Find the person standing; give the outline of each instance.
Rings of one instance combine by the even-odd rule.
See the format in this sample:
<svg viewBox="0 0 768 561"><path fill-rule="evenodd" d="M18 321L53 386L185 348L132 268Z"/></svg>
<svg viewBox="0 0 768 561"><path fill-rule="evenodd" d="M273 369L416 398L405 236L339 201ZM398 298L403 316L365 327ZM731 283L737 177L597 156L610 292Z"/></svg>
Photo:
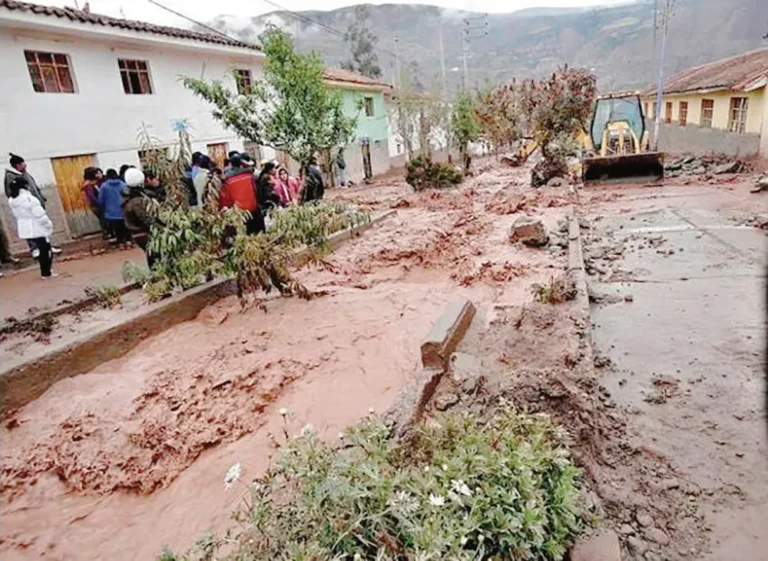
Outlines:
<svg viewBox="0 0 768 561"><path fill-rule="evenodd" d="M128 188L128 194L123 206L125 225L133 240L145 253L148 266L151 270L154 263L154 258L148 251L152 219L149 206L152 202L146 184L145 174L141 170L133 169L126 172L125 182Z"/></svg>
<svg viewBox="0 0 768 561"><path fill-rule="evenodd" d="M47 200L34 179L27 170L27 166L25 160L20 156L10 153L10 167L6 169L4 180L5 192L6 196L10 199L10 184L19 177L23 179L23 188L29 191L40 203L44 210L47 202ZM33 258L37 259L40 253L33 240L29 239L27 242ZM61 249L57 247L51 246L51 249L55 255L61 253Z"/></svg>
<svg viewBox="0 0 768 561"><path fill-rule="evenodd" d="M219 201L221 208L230 208L236 206L241 209L249 212L250 216L246 221L246 234L256 234L265 231L265 224L263 216L259 209L256 186L252 168L242 166L242 162L239 156L234 156L230 159L231 169L225 180L220 192Z"/></svg>
<svg viewBox="0 0 768 561"><path fill-rule="evenodd" d="M257 182L257 195L259 206L263 212L267 211L279 206L283 206L283 202L281 198L275 191L277 180L277 167L274 162L270 161L264 165L259 174Z"/></svg>
<svg viewBox="0 0 768 561"><path fill-rule="evenodd" d="M115 238L118 245L124 248L132 246L130 236L125 228L124 215L122 206L123 200L123 196L126 195L128 190L125 182L121 180L116 170L112 169L108 169L106 173L106 179L102 184L99 191L98 202L101 208L106 222Z"/></svg>
<svg viewBox="0 0 768 561"><path fill-rule="evenodd" d="M198 160L197 173L193 171L192 178L193 184L196 194L197 199L200 204L204 204L203 194L209 181L211 169L213 168L213 163L209 156L202 154Z"/></svg>
<svg viewBox="0 0 768 561"><path fill-rule="evenodd" d="M48 240L53 232L53 224L39 200L26 187L26 180L22 177L18 177L6 185L9 198L9 206L16 219L18 238L34 241L35 246L39 253L38 259L42 278L47 279L57 276L52 270L53 251Z"/></svg>
<svg viewBox="0 0 768 561"><path fill-rule="evenodd" d="M315 158L311 158L309 163L305 167L303 171L303 178L304 184L302 194L302 202L305 203L317 200L322 200L324 193L324 184L321 171L318 166Z"/></svg>
<svg viewBox="0 0 768 561"><path fill-rule="evenodd" d="M152 170L144 170L145 182L144 180L145 188L145 192L147 196L162 203L166 200L166 192L157 173Z"/></svg>
<svg viewBox="0 0 768 561"><path fill-rule="evenodd" d="M340 186L346 186L347 183L346 164L344 157L344 148L341 146L338 150L337 156L335 161L338 172L339 182Z"/></svg>
<svg viewBox="0 0 768 561"><path fill-rule="evenodd" d="M275 190L280 197L284 205L295 204L298 200L299 185L297 180L289 175L288 170L284 167L280 167L278 173L278 181Z"/></svg>
<svg viewBox="0 0 768 561"><path fill-rule="evenodd" d="M98 203L99 186L103 179L103 173L101 169L93 167L89 167L84 170L84 179L82 187L83 194L85 199L88 203L91 210L98 220L102 231L102 235L104 239L111 239L101 209Z"/></svg>

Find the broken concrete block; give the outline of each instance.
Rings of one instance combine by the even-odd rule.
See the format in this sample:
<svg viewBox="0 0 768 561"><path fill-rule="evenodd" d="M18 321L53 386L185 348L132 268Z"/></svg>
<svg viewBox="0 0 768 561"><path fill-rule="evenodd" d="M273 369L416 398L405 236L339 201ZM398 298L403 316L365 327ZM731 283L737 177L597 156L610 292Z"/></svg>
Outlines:
<svg viewBox="0 0 768 561"><path fill-rule="evenodd" d="M553 177L547 182L547 186L556 188L560 187L564 187L568 185L568 182L565 178L561 177Z"/></svg>
<svg viewBox="0 0 768 561"><path fill-rule="evenodd" d="M466 394L474 394L477 389L485 382L485 378L482 372L482 364L479 358L469 354L468 353L452 353L450 360L450 369L451 377L454 383L461 387L461 391Z"/></svg>
<svg viewBox="0 0 768 561"><path fill-rule="evenodd" d="M719 174L738 173L740 166L740 164L737 160L732 162L727 162L723 164L716 166L714 170L714 174Z"/></svg>
<svg viewBox="0 0 768 561"><path fill-rule="evenodd" d="M511 228L509 241L513 243L521 241L524 245L538 247L546 245L549 241L549 237L546 228L541 219L522 216L515 220Z"/></svg>
<svg viewBox="0 0 768 561"><path fill-rule="evenodd" d="M447 393L449 394L444 394L438 397L435 402L435 407L440 411L444 411L455 405L459 402L459 396L453 393Z"/></svg>
<svg viewBox="0 0 768 561"><path fill-rule="evenodd" d="M604 530L604 531L584 537L578 539L570 551L570 561L621 561L621 551L618 537L616 533L611 530Z"/></svg>
<svg viewBox="0 0 768 561"><path fill-rule="evenodd" d="M449 304L432 328L421 346L422 365L426 368L438 368L442 369L446 367L448 360L469 327L476 312L474 305L468 299L464 298Z"/></svg>

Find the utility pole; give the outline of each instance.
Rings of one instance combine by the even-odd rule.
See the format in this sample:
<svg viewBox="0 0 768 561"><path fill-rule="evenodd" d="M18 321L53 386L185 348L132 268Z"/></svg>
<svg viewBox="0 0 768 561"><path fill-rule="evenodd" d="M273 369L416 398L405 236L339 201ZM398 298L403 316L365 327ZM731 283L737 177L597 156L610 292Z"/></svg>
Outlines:
<svg viewBox="0 0 768 561"><path fill-rule="evenodd" d="M463 88L467 90L469 81L468 74L468 59L470 55L470 40L488 36L488 26L487 13L477 17L463 19L462 40L463 76Z"/></svg>
<svg viewBox="0 0 768 561"><path fill-rule="evenodd" d="M441 64L442 84L442 89L443 101L446 102L447 100L446 69L445 66L445 60L443 40L443 27L441 19L439 30L439 37L440 59Z"/></svg>
<svg viewBox="0 0 768 561"><path fill-rule="evenodd" d="M400 78L399 50L399 39L397 35L395 35L394 38L395 62L395 73L393 82L395 89L397 89Z"/></svg>
<svg viewBox="0 0 768 561"><path fill-rule="evenodd" d="M662 107L664 90L664 67L669 23L672 13L673 0L665 0L665 5L660 22L662 29L661 47L659 59L658 72L658 80L656 98L655 118L654 127L654 151L658 151L659 140L661 111Z"/></svg>

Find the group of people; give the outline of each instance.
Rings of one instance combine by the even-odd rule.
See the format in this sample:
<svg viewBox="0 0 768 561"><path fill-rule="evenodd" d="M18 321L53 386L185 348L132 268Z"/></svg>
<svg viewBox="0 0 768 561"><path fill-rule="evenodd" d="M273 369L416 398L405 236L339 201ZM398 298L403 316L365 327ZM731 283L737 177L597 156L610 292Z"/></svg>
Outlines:
<svg viewBox="0 0 768 561"><path fill-rule="evenodd" d="M237 207L250 213L245 227L248 235L265 231L265 216L276 208L323 199L325 186L322 174L315 159L303 167L300 178L292 177L287 169L271 159L264 161L258 167L249 154L232 151L224 162L223 168L219 168L208 155L196 151L184 174L183 181L190 206L215 205L220 208ZM123 165L119 170L88 167L83 172L82 195L99 222L105 239L122 248L130 248L135 244L147 251L152 220L147 204L152 199L161 202L165 200L166 193L157 174L151 169L139 169L130 165ZM11 154L10 165L5 175L5 192L17 223L18 237L26 240L34 258L38 259L43 279L57 276L52 270L53 255L62 251L49 243L54 227L45 210L46 200L38 185L26 169L26 162L19 156ZM148 264L152 266L152 256L147 254Z"/></svg>

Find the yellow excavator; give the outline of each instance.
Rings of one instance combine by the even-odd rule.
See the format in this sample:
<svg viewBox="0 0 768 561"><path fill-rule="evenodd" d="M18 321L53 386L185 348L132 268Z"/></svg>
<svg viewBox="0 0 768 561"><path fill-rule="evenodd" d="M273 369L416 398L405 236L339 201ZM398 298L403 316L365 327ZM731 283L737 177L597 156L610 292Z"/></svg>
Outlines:
<svg viewBox="0 0 768 561"><path fill-rule="evenodd" d="M582 178L585 184L600 182L617 182L654 181L662 178L664 173L664 153L649 151L649 134L646 128L641 101L637 94L612 94L598 97L594 107L589 131L583 135Z"/></svg>

